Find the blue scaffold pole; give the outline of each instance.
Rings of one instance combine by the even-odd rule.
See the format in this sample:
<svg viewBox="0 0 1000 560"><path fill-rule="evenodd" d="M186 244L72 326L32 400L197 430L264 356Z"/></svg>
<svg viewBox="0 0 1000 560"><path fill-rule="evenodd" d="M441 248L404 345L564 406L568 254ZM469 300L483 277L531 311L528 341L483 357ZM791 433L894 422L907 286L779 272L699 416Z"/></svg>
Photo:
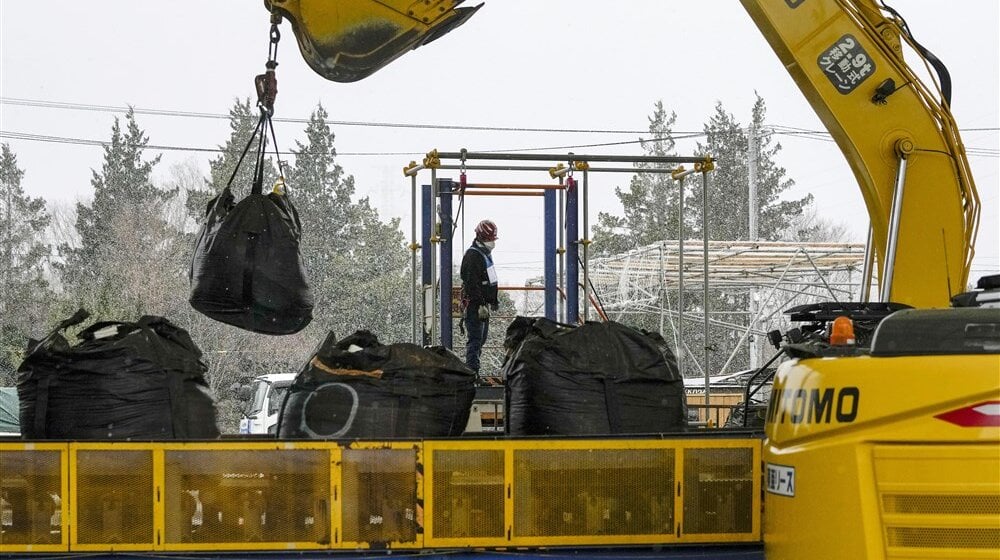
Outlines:
<svg viewBox="0 0 1000 560"><path fill-rule="evenodd" d="M557 238L556 223L556 191L549 189L544 192L544 272L545 278L544 303L545 317L551 320L557 320L556 313L556 288L557 284L556 271L556 242Z"/></svg>

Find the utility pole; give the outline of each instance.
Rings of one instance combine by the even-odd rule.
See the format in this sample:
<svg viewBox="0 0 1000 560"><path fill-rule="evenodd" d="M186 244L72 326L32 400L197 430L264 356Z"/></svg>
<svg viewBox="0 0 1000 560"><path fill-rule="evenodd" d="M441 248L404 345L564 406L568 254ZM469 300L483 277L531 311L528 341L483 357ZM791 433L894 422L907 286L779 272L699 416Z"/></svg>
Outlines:
<svg viewBox="0 0 1000 560"><path fill-rule="evenodd" d="M758 208L757 185L757 162L758 158L757 139L757 130L755 124L750 124L748 134L748 151L747 156L748 178L748 222L749 226L748 230L749 240L754 241L758 240Z"/></svg>
<svg viewBox="0 0 1000 560"><path fill-rule="evenodd" d="M758 241L758 217L757 172L758 154L757 129L755 123L751 122L748 132L747 168L748 172L748 237L750 241ZM753 331L757 330L758 303L756 290L752 290L749 294L749 328ZM748 338L749 346L749 366L755 370L760 364L757 336L752 332Z"/></svg>

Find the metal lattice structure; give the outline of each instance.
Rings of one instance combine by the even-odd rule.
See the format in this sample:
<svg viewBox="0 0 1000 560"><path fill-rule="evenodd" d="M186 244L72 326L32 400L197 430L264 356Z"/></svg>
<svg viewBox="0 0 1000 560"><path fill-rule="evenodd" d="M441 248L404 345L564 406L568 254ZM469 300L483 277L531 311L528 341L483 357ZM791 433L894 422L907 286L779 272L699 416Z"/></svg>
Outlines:
<svg viewBox="0 0 1000 560"><path fill-rule="evenodd" d="M639 315L656 316L661 333L673 335L672 346L685 349L686 359L694 359L695 370L704 373L704 364L697 362L700 352L691 346L688 336L703 336L704 312L699 303L707 273L709 290L716 297L742 295L748 304L743 309L709 309L709 324L732 331L743 344L736 348L718 348L728 353L724 366L708 373L726 373L738 348L751 348L751 367L757 364L766 331L788 327L781 311L797 305L821 301L857 301L860 296L865 250L864 244L844 243L742 241L708 241L706 257L703 240L666 240L616 255L591 260L589 276L601 307L609 319L630 323ZM529 297L524 311L528 313L540 304ZM683 315L678 304L682 290L686 300ZM734 322L733 315L743 319Z"/></svg>

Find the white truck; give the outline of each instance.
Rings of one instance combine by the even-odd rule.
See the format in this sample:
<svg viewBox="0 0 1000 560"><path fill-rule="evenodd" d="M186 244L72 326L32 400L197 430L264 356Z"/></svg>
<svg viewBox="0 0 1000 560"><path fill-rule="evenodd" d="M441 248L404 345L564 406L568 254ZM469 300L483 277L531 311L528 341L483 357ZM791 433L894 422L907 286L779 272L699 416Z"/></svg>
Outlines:
<svg viewBox="0 0 1000 560"><path fill-rule="evenodd" d="M240 421L239 434L265 434L276 435L279 415L283 400L296 375L295 373L278 373L259 376L253 379L250 384L241 387L241 396L251 399L249 405Z"/></svg>
<svg viewBox="0 0 1000 560"><path fill-rule="evenodd" d="M16 387L0 387L0 436L20 436L19 417L19 401Z"/></svg>

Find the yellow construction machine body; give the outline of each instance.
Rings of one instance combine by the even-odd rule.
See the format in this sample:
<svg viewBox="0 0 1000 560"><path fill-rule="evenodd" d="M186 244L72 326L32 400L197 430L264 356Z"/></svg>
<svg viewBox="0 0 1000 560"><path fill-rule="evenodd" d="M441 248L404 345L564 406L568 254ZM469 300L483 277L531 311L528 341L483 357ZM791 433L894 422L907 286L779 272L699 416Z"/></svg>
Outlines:
<svg viewBox="0 0 1000 560"><path fill-rule="evenodd" d="M767 559L918 558L996 558L1000 544L1000 518L997 511L1000 494L1000 426L996 422L1000 400L1000 355L966 355L818 358L794 361L779 371L772 393L764 451L765 500L764 535Z"/></svg>

